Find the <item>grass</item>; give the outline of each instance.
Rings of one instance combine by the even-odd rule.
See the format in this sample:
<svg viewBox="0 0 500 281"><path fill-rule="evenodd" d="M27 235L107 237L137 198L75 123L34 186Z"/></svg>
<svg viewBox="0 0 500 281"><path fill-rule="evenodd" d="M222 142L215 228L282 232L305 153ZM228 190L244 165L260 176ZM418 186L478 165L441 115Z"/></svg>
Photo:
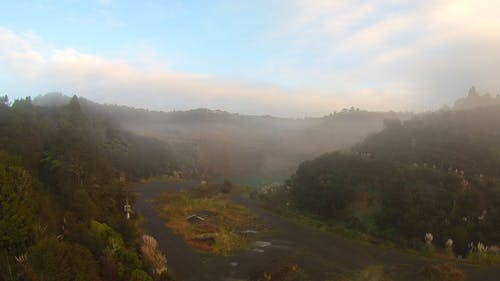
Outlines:
<svg viewBox="0 0 500 281"><path fill-rule="evenodd" d="M187 180L183 178L165 174L164 175L160 175L146 178L142 178L142 179L138 181L141 183L160 182L178 182L176 183L183 182L187 182Z"/></svg>
<svg viewBox="0 0 500 281"><path fill-rule="evenodd" d="M450 253L445 249L439 251L432 245L423 244L420 248L416 248L403 244L399 244L393 241L373 236L363 232L347 228L344 223L333 220L326 221L309 214L301 212L292 206L287 207L282 204L276 204L272 205L266 205L269 210L274 212L284 218L299 224L306 225L327 233L338 235L347 239L353 240L364 243L375 244L379 247L387 249L395 249L399 251L431 261L440 261L455 262L463 264L475 265L500 266L500 254L470 252L465 259L456 259L454 252Z"/></svg>
<svg viewBox="0 0 500 281"><path fill-rule="evenodd" d="M350 277L346 279L342 279L338 281L393 281L393 280L388 273L386 267L383 265L371 265L363 269L359 272L357 272Z"/></svg>
<svg viewBox="0 0 500 281"><path fill-rule="evenodd" d="M285 265L278 268L272 272L266 272L260 273L258 277L251 280L262 281L310 281L311 279L299 265L295 264L291 264L289 265Z"/></svg>
<svg viewBox="0 0 500 281"><path fill-rule="evenodd" d="M411 254L418 254L415 250L403 247L390 241L381 239L360 231L346 227L344 222L341 222L333 219L329 220L321 219L311 214L300 211L291 204L287 206L286 202L289 202L289 199L282 195L286 200L274 198L270 200L266 198L252 196L249 192L245 190L245 194L249 194L249 197L257 200L262 203L263 207L273 212L290 221L317 229L323 232L330 233L349 239L372 244L376 244L382 247L399 249Z"/></svg>
<svg viewBox="0 0 500 281"><path fill-rule="evenodd" d="M465 276L462 270L458 269L455 264L449 263L442 263L440 264L433 264L428 266L424 268L423 273L425 280L434 281L465 281Z"/></svg>
<svg viewBox="0 0 500 281"><path fill-rule="evenodd" d="M166 225L176 233L182 236L187 243L193 248L206 253L210 253L220 255L230 255L236 251L247 247L252 243L255 238L250 234L242 234L241 231L250 229L254 230L258 228L256 215L248 209L228 199L226 194L219 192L218 186L203 186L203 187L175 192L166 192L159 196L156 200L161 217L165 219ZM186 218L195 214L200 217L190 221Z"/></svg>
<svg viewBox="0 0 500 281"><path fill-rule="evenodd" d="M392 277L385 266L381 265L371 265L358 271L354 271L348 274L344 273L342 277L335 277L332 279L325 279L331 281L393 281ZM310 276L299 266L296 264L291 265L287 265L280 267L272 272L264 272L255 280L260 281L308 281L312 280Z"/></svg>
<svg viewBox="0 0 500 281"><path fill-rule="evenodd" d="M483 253L479 253L475 251L470 253L467 257L467 260L477 264L488 265L496 266L500 266L500 254Z"/></svg>
<svg viewBox="0 0 500 281"><path fill-rule="evenodd" d="M401 240L395 240L389 239L379 236L373 235L364 231L348 227L345 222L333 219L327 220L318 217L314 215L300 210L290 203L292 200L289 191L282 186L273 186L269 188L267 193L262 192L263 188L243 188L238 192L260 202L265 208L273 212L290 221L311 227L327 233L335 234L347 239L369 244L374 244L381 248L390 249L394 249L415 256L427 259L432 259L440 255L434 251L430 253L414 247L414 245L408 244ZM450 260L450 257L445 258Z"/></svg>

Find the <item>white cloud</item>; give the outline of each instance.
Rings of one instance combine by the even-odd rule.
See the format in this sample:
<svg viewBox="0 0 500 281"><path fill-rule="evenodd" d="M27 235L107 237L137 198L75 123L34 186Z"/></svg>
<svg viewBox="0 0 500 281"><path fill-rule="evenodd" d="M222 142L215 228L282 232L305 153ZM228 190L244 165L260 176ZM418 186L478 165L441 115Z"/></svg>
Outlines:
<svg viewBox="0 0 500 281"><path fill-rule="evenodd" d="M293 56L279 56L270 60L254 80L275 81L274 85L253 83L200 73L182 73L171 70L175 63L165 59L151 47L127 47L116 59L83 53L75 49L61 49L50 47L32 34L18 34L0 27L0 66L8 74L48 91L56 90L83 95L100 102L117 103L167 110L200 107L218 108L245 113L282 115L287 116L320 115L345 107L354 106L369 109L418 109L437 108L461 96L473 85L493 93L500 91L500 81L497 76L500 64L500 2L492 0L474 1L459 0L413 1L385 0L363 1L293 0L287 13L281 14L271 40L288 40L287 49L283 53L293 53ZM320 58L310 63L303 58ZM297 56L303 61L293 61Z"/></svg>
<svg viewBox="0 0 500 281"><path fill-rule="evenodd" d="M34 42L31 37L16 33L0 27L0 67L10 75L23 82L32 85L40 91L60 91L70 94L81 95L99 102L123 104L133 106L164 110L179 109L187 109L201 107L216 108L250 114L270 114L282 116L316 116L329 113L344 107L357 106L374 109L386 109L390 103L387 99L369 90L364 90L348 95L332 95L331 92L314 89L289 90L276 86L244 82L211 75L174 72L153 58L148 58L144 53L137 59L127 57L127 60L105 58L97 55L82 53L75 49L64 49L50 48L45 45ZM132 63L137 61L141 62L139 66Z"/></svg>
<svg viewBox="0 0 500 281"><path fill-rule="evenodd" d="M370 26L358 32L351 36L346 38L343 42L340 42L340 50L352 52L353 51L372 49L380 46L388 39L396 34L403 32L407 28L410 23L410 21L407 17L401 16L399 17L389 18L377 23Z"/></svg>
<svg viewBox="0 0 500 281"><path fill-rule="evenodd" d="M392 100L409 100L409 108L438 107L466 93L469 86L474 85L497 93L500 89L500 81L496 77L499 70L500 51L498 47L500 43L500 2L493 0L474 1L466 0L409 1L389 0L358 1L296 0L285 22L290 22L284 30L288 37L296 38L304 53L314 49L319 57L324 57L324 64L314 72L308 71L296 76L314 83L321 82L323 89L359 89L360 86L394 94ZM300 68L295 71L287 67L286 73L301 73ZM272 65L281 65L278 61Z"/></svg>

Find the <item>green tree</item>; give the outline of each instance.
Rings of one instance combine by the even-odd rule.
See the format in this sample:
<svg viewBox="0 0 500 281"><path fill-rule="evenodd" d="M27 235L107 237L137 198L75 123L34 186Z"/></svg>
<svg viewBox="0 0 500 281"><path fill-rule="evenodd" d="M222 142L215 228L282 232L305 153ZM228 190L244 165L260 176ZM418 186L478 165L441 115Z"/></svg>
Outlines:
<svg viewBox="0 0 500 281"><path fill-rule="evenodd" d="M133 271L132 272L129 281L153 281L153 278L147 274L147 273L142 270L137 269Z"/></svg>
<svg viewBox="0 0 500 281"><path fill-rule="evenodd" d="M230 180L228 179L224 179L224 181L221 187L221 191L224 193L229 193L232 189L233 186Z"/></svg>
<svg viewBox="0 0 500 281"><path fill-rule="evenodd" d="M36 278L36 280L55 281L78 281L99 280L97 270L97 265L95 259L92 255L89 250L80 245L58 240L54 238L49 238L39 242L29 250L28 255L29 258L28 262L30 271Z"/></svg>
<svg viewBox="0 0 500 281"><path fill-rule="evenodd" d="M0 248L5 249L14 254L21 252L30 242L32 238L32 226L34 222L34 215L33 211L34 203L32 200L33 186L33 180L30 174L25 170L19 166L19 162L15 159L0 151L0 244Z"/></svg>
<svg viewBox="0 0 500 281"><path fill-rule="evenodd" d="M82 123L82 112L81 108L80 103L77 96L75 94L71 99L67 107L68 109L69 115L69 119L72 124L76 126L80 126Z"/></svg>

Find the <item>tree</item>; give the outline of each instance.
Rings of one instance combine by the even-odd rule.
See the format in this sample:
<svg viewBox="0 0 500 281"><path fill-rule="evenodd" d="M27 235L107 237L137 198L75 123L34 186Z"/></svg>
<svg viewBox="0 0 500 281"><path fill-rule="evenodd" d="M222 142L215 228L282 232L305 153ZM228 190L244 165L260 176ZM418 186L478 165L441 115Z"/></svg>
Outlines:
<svg viewBox="0 0 500 281"><path fill-rule="evenodd" d="M221 190L224 193L229 193L231 191L233 186L230 180L226 179L224 179L224 181L222 185Z"/></svg>
<svg viewBox="0 0 500 281"><path fill-rule="evenodd" d="M468 97L475 98L479 96L478 92L474 86L470 88L468 92Z"/></svg>
<svg viewBox="0 0 500 281"><path fill-rule="evenodd" d="M4 153L0 153L0 245L0 249L4 249L16 255L30 243L32 233L31 229L34 218L32 196L32 177L27 171L20 167L18 161Z"/></svg>
<svg viewBox="0 0 500 281"><path fill-rule="evenodd" d="M102 276L111 277L105 280L151 280L144 272L143 265L134 242L138 235L136 222L126 220L123 215L121 202L125 200L123 188L118 182L117 171L125 171L133 177L145 177L167 172L172 169L174 157L168 147L158 141L136 136L113 127L111 123L103 121L101 116L83 114L78 98L74 96L68 105L57 107L41 107L31 102L31 98L18 99L9 107L7 95L0 98L0 280L99 280L98 265Z"/></svg>
<svg viewBox="0 0 500 281"><path fill-rule="evenodd" d="M32 177L27 171L20 167L17 160L0 151L0 250L0 262L4 265L0 267L0 281L4 277L9 276L12 280L13 276L19 276L20 272L14 268L14 257L21 256L25 253L25 249L30 245L33 239L33 227L35 220L35 215L33 210L32 191Z"/></svg>
<svg viewBox="0 0 500 281"><path fill-rule="evenodd" d="M33 108L32 101L30 96L29 96L24 99L16 99L13 104L12 107L16 112L26 115L27 117L31 117L33 114L34 113Z"/></svg>
<svg viewBox="0 0 500 281"><path fill-rule="evenodd" d="M133 271L132 272L129 280L132 281L153 281L153 278L147 274L147 273L142 270L137 269Z"/></svg>
<svg viewBox="0 0 500 281"><path fill-rule="evenodd" d="M49 238L41 241L29 250L28 257L28 261L29 267L33 275L36 276L35 280L56 281L76 281L99 280L97 272L97 265L95 260L89 250L80 245L58 240L54 238Z"/></svg>
<svg viewBox="0 0 500 281"><path fill-rule="evenodd" d="M82 119L82 112L80 104L77 96L75 94L71 99L67 107L68 109L70 122L74 125L77 126L81 125Z"/></svg>

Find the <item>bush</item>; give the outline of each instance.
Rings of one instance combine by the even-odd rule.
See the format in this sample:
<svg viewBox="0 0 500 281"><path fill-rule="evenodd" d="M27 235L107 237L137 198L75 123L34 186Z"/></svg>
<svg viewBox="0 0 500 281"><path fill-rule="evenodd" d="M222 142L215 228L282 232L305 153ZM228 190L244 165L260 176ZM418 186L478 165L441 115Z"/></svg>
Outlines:
<svg viewBox="0 0 500 281"><path fill-rule="evenodd" d="M500 247L496 245L487 246L480 242L478 242L476 247L471 243L471 248L469 253L467 257L468 259L477 263L492 265L500 265Z"/></svg>
<svg viewBox="0 0 500 281"><path fill-rule="evenodd" d="M132 271L131 276L129 280L132 281L153 281L153 278L150 276L145 272L141 270L135 269L137 270Z"/></svg>
<svg viewBox="0 0 500 281"><path fill-rule="evenodd" d="M166 266L167 262L166 257L162 254L158 248L158 244L155 238L151 236L147 235L143 235L142 238L141 252L143 257L145 261L150 267L155 275L160 276L168 271Z"/></svg>
<svg viewBox="0 0 500 281"><path fill-rule="evenodd" d="M229 193L232 189L233 185L232 185L231 181L230 181L227 179L225 179L222 185L220 190L221 190L222 193Z"/></svg>
<svg viewBox="0 0 500 281"><path fill-rule="evenodd" d="M98 280L97 266L94 258L89 250L79 245L57 240L54 238L50 238L41 241L30 249L28 253L28 262L31 273L38 278L35 280L56 281L77 281Z"/></svg>
<svg viewBox="0 0 500 281"><path fill-rule="evenodd" d="M427 257L431 257L434 256L435 252L436 252L435 248L432 244L426 243L420 249L421 254Z"/></svg>
<svg viewBox="0 0 500 281"><path fill-rule="evenodd" d="M120 234L106 224L97 221L93 220L90 223L90 231L96 247L106 254L110 255L114 255L118 250L124 247L124 242Z"/></svg>

